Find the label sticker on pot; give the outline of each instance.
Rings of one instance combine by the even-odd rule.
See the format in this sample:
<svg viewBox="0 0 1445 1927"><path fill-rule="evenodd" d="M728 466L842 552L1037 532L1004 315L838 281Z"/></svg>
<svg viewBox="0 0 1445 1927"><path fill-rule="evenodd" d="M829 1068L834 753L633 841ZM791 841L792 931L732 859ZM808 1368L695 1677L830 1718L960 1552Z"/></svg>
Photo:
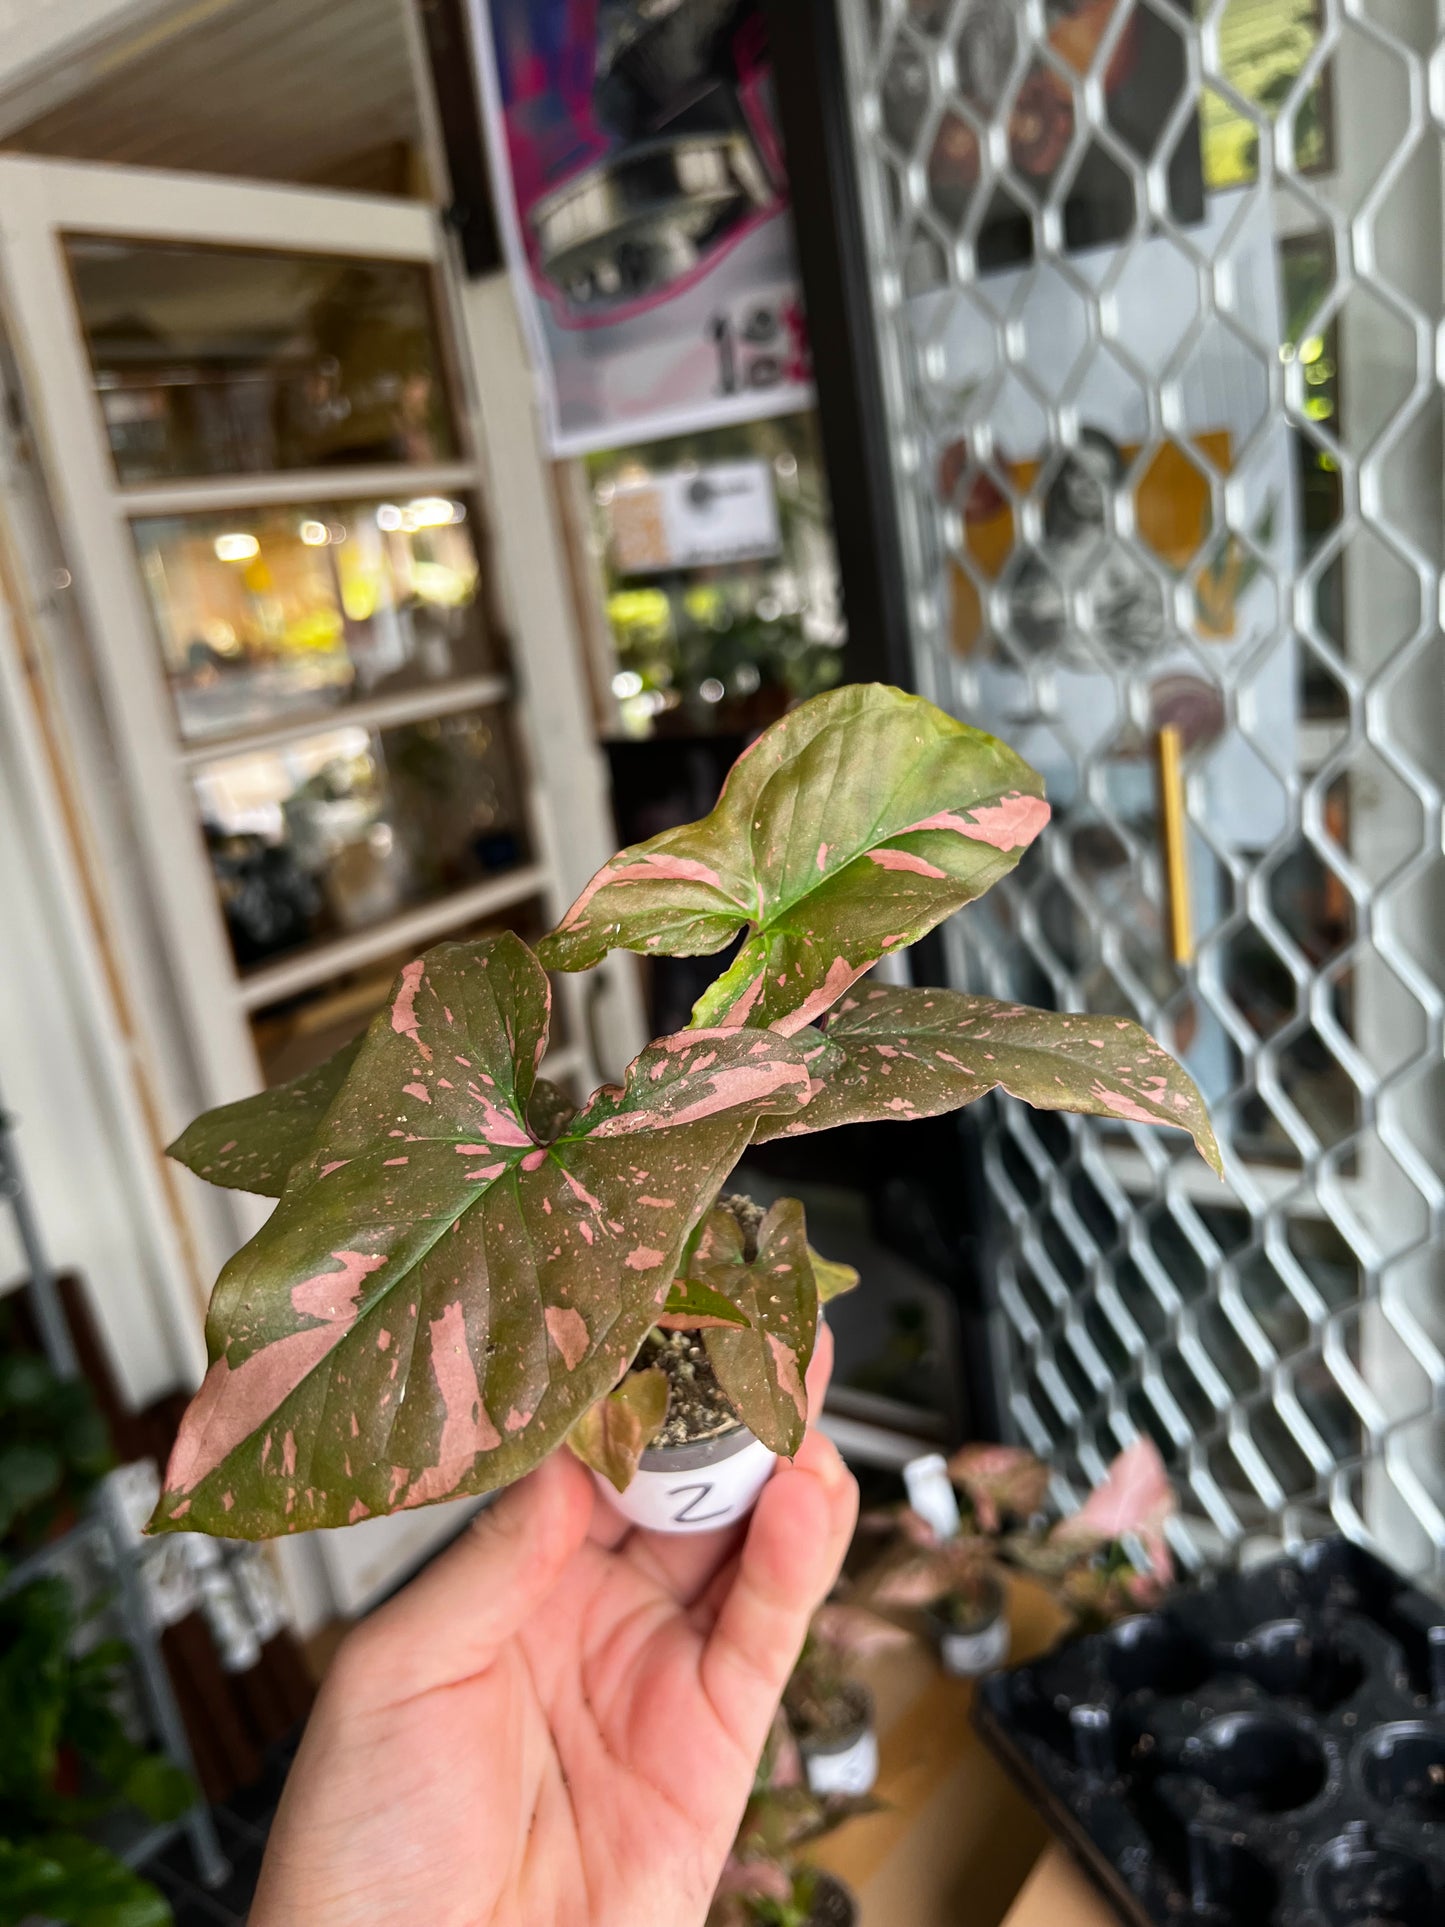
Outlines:
<svg viewBox="0 0 1445 1927"><path fill-rule="evenodd" d="M975 1632L947 1631L942 1634L940 1642L941 1657L945 1671L958 1677L971 1677L990 1670L1002 1663L1009 1653L1010 1629L1006 1616L1001 1615L989 1625Z"/></svg>
<svg viewBox="0 0 1445 1927"><path fill-rule="evenodd" d="M616 1510L635 1524L650 1530L673 1533L715 1530L743 1518L750 1511L774 1467L775 1455L755 1438L742 1449L711 1463L679 1471L639 1469L624 1492L619 1493L606 1480L595 1474L600 1490Z"/></svg>
<svg viewBox="0 0 1445 1927"><path fill-rule="evenodd" d="M859 1796L869 1793L877 1781L879 1762L877 1735L870 1725L847 1747L825 1752L805 1752L804 1761L809 1789L816 1796L842 1795Z"/></svg>
<svg viewBox="0 0 1445 1927"><path fill-rule="evenodd" d="M958 1533L961 1521L957 1500L949 1478L945 1459L937 1453L916 1458L904 1466L903 1475L910 1507L943 1539L952 1538Z"/></svg>

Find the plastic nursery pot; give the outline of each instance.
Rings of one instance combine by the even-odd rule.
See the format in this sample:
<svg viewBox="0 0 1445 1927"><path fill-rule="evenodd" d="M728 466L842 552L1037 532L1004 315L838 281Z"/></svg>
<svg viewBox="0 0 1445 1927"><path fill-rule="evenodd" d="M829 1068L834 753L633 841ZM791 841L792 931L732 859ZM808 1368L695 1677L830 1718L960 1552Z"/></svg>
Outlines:
<svg viewBox="0 0 1445 1927"><path fill-rule="evenodd" d="M984 1582L976 1599L965 1602L952 1597L926 1613L944 1671L955 1677L975 1677L994 1670L1007 1659L1010 1643L1010 1631L1003 1589L992 1577Z"/></svg>
<svg viewBox="0 0 1445 1927"><path fill-rule="evenodd" d="M743 1519L751 1511L776 1462L776 1455L745 1428L738 1424L716 1435L683 1443L649 1447L642 1455L639 1468L621 1494L607 1480L594 1473L600 1490L615 1509L634 1524L653 1531L683 1533L718 1529Z"/></svg>
<svg viewBox="0 0 1445 1927"><path fill-rule="evenodd" d="M861 1796L871 1792L877 1778L879 1759L872 1695L860 1682L848 1681L839 1699L838 1716L829 1731L818 1733L799 1732L798 1742L809 1790L816 1796L840 1795Z"/></svg>
<svg viewBox="0 0 1445 1927"><path fill-rule="evenodd" d="M808 1918L808 1927L856 1927L858 1916L857 1904L850 1890L830 1874L818 1870L813 1881L812 1902Z"/></svg>

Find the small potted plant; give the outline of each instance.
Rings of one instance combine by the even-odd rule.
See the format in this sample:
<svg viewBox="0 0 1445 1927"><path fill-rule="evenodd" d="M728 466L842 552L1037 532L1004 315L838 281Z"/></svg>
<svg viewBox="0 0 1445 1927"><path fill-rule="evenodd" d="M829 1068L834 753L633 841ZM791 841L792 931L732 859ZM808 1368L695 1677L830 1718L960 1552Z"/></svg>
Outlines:
<svg viewBox="0 0 1445 1927"><path fill-rule="evenodd" d="M857 1605L829 1601L814 1615L804 1646L784 1694L784 1710L797 1743L807 1784L813 1795L864 1795L872 1791L878 1772L878 1749L872 1694L851 1669L866 1656L908 1643L908 1634L891 1622Z"/></svg>
<svg viewBox="0 0 1445 1927"><path fill-rule="evenodd" d="M800 1753L781 1709L707 1918L706 1927L855 1927L858 1906L842 1881L800 1859L800 1850L855 1816L876 1810L871 1799L847 1794L819 1795L806 1784Z"/></svg>
<svg viewBox="0 0 1445 1927"><path fill-rule="evenodd" d="M1004 745L900 690L863 685L831 691L792 710L742 754L709 816L619 853L597 874L535 955L514 935L443 945L405 965L365 1037L298 1082L204 1115L172 1149L203 1178L278 1198L273 1215L221 1273L207 1323L211 1365L181 1427L152 1527L252 1538L346 1523L505 1485L567 1438L624 1494L648 1450L702 1452L654 1487L644 1523L680 1531L721 1525L745 1511L774 1453L795 1453L807 1422L806 1376L823 1298L851 1279L809 1253L801 1205L784 1199L758 1220L717 1199L750 1143L869 1119L904 1120L947 1112L1000 1087L1036 1105L1185 1128L1217 1170L1220 1157L1196 1088L1174 1059L1128 1021L1034 1010L961 993L860 983L874 963L903 949L1010 871L1048 818L1039 777ZM688 1028L648 1044L624 1075L576 1108L537 1075L547 1044L551 970L587 970L619 946L647 955L715 953L742 936L740 949L699 1000ZM746 1479L721 1470L751 1454Z"/></svg>
<svg viewBox="0 0 1445 1927"><path fill-rule="evenodd" d="M1173 1575L1164 1527L1177 1502L1154 1444L1142 1437L1117 1457L1103 1482L1078 1512L1052 1525L1039 1520L1051 1477L1048 1466L1020 1447L969 1445L947 1461L935 1459L908 1468L911 1504L872 1515L865 1523L895 1539L882 1571L869 1590L874 1605L923 1609L946 1672L971 1677L1002 1664L1010 1646L1004 1579L1009 1572L1028 1574L1051 1590L1081 1631L1150 1605ZM962 1497L963 1509L939 1500L938 1479Z"/></svg>

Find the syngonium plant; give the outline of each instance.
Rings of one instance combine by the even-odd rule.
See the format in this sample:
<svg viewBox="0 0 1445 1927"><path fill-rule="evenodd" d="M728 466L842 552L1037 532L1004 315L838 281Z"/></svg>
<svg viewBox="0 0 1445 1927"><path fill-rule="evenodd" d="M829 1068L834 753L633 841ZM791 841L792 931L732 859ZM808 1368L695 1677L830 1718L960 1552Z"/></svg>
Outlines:
<svg viewBox="0 0 1445 1927"><path fill-rule="evenodd" d="M723 1390L746 1424L778 1452L795 1452L806 1424L805 1379L822 1295L846 1281L808 1253L800 1205L775 1204L753 1236L716 1200L749 1144L855 1122L936 1116L1000 1088L1038 1106L1183 1127L1217 1171L1220 1154L1193 1082L1138 1026L1121 1019L1045 1012L945 990L859 985L875 962L905 948L1010 872L1049 817L1040 777L1003 744L898 689L869 684L827 692L787 714L740 756L708 816L622 851L600 870L535 954L515 935L442 945L406 965L364 1037L297 1082L203 1115L172 1152L209 1181L278 1198L272 1217L222 1271L207 1320L211 1366L182 1424L153 1526L255 1538L351 1521L494 1488L517 1478L567 1436L622 1484L657 1422L659 1386L628 1369L660 1319L698 1329ZM657 1039L578 1109L537 1075L547 1046L551 971L588 970L615 948L668 956L713 953L742 938L737 954L697 1002L688 1029Z"/></svg>
<svg viewBox="0 0 1445 1927"><path fill-rule="evenodd" d="M1025 1574L1048 1589L1080 1630L1094 1630L1122 1616L1154 1606L1175 1573L1165 1531L1178 1502L1159 1450L1143 1435L1117 1455L1102 1481L1077 1512L1051 1523L1042 1515L1052 1478L1051 1467L1026 1449L1007 1445L967 1445L947 1461L947 1473L964 1506L957 1533L946 1538L908 1505L864 1515L864 1531L882 1529L894 1539L891 1551L868 1591L875 1606L930 1608L947 1622L964 1628L999 1610L1004 1580L1011 1574Z"/></svg>

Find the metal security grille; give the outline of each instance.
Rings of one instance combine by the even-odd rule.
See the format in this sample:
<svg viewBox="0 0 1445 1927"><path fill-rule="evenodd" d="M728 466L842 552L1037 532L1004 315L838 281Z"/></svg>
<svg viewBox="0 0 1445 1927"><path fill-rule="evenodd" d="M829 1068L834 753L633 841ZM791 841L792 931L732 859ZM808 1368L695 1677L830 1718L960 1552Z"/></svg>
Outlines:
<svg viewBox="0 0 1445 1927"><path fill-rule="evenodd" d="M840 0L920 689L1013 742L1046 776L1056 821L1016 876L947 931L955 982L1024 1000L1138 1017L1191 1066L1212 1105L1229 1165L1223 1188L1169 1135L1000 1107L987 1129L987 1175L1004 1224L997 1288L1000 1370L1011 1424L1079 1484L1140 1429L1170 1456L1203 1547L1339 1527L1377 1539L1405 1567L1445 1577L1445 1056L1445 865L1440 847L1445 675L1439 608L1445 439L1435 357L1441 333L1445 45L1434 0Z"/></svg>

